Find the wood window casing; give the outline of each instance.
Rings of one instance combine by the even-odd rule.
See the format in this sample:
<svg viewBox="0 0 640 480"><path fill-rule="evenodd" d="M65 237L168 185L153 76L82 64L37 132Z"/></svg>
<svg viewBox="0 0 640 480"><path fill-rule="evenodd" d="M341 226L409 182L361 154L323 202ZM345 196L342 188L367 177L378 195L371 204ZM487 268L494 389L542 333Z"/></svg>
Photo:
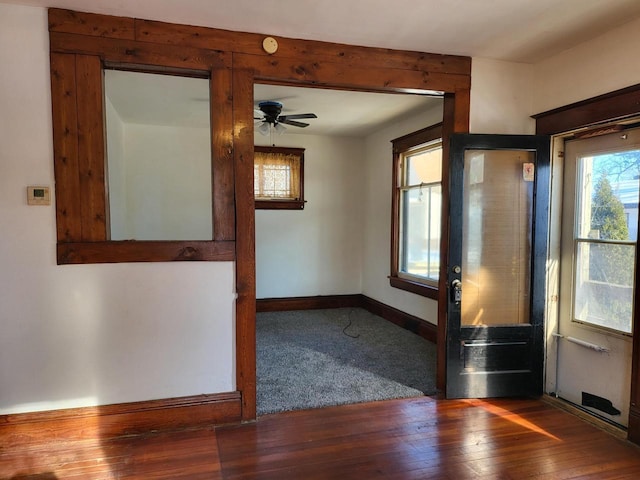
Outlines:
<svg viewBox="0 0 640 480"><path fill-rule="evenodd" d="M400 273L399 256L401 240L400 229L400 219L401 213L399 184L401 172L400 165L404 153L417 146L435 141L442 138L442 122L392 140L393 162L392 185L391 254L391 263L389 280L391 286L423 296L434 299L438 299L438 287L429 282L422 282L416 279L403 277ZM446 203L443 190L442 204Z"/></svg>
<svg viewBox="0 0 640 480"><path fill-rule="evenodd" d="M297 193L296 198L282 198L274 197L267 199L256 196L255 201L255 209L270 209L281 210L285 209L294 210L300 210L304 209L305 202L304 197L304 148L275 147L261 146L254 146L254 152L261 154L262 158L271 155L279 156L282 155L295 157L296 162L290 167L297 171L292 176L291 182L296 182L295 186L291 186Z"/></svg>
<svg viewBox="0 0 640 480"><path fill-rule="evenodd" d="M444 96L443 151L443 196L448 184L448 134L468 132L470 99L471 59L467 57L354 46L317 41L278 38L279 50L270 56L261 48L264 35L174 24L156 21L49 9L49 37L50 41L58 240L59 263L80 263L90 256L92 262L109 261L235 260L236 272L235 330L236 334L236 388L241 394L242 420L256 418L255 285L255 212L253 182L254 123L253 118L253 87L256 82L376 92L438 94ZM210 252L201 252L204 245L191 242L112 242L105 238L97 242L82 234L80 206L85 197L78 178L83 167L84 190L104 191L104 176L86 167L86 158L78 156L78 146L83 137L78 133L77 111L71 105L76 99L75 59L79 56L92 56L115 67L211 76L211 97L212 121L213 201L225 214L214 219L214 240L205 243ZM438 385L442 389L445 369L446 302L442 301L446 294L441 273L438 314ZM106 211L92 206L85 219L88 226L92 218L106 227ZM443 205L442 253L447 251L447 206ZM80 77L79 88L86 88L86 80Z"/></svg>

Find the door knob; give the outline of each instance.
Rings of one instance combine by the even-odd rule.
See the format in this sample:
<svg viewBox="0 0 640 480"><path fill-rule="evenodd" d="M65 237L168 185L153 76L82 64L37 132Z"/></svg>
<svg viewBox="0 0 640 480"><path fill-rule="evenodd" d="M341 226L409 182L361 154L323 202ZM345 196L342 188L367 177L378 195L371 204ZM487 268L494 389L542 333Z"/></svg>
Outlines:
<svg viewBox="0 0 640 480"><path fill-rule="evenodd" d="M462 282L458 279L454 279L451 283L451 295L452 301L458 304L461 302L462 290Z"/></svg>

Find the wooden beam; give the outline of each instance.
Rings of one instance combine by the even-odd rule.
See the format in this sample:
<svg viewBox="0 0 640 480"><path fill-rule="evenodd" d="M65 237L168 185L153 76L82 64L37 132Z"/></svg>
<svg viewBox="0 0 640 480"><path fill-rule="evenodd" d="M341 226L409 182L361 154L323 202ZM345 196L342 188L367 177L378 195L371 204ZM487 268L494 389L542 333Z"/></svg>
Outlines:
<svg viewBox="0 0 640 480"><path fill-rule="evenodd" d="M108 263L127 262L184 261L233 261L235 257L235 243L231 241L94 241L86 242L58 243L57 250L58 264Z"/></svg>
<svg viewBox="0 0 640 480"><path fill-rule="evenodd" d="M107 239L106 194L105 141L103 125L104 109L102 66L98 56L76 55L76 70L77 82L83 84L84 88L77 89L78 153L79 160L78 164L81 205L82 240L90 242L103 240Z"/></svg>
<svg viewBox="0 0 640 480"><path fill-rule="evenodd" d="M234 54L234 68L250 69L259 80L282 81L304 85L312 85L381 92L434 93L448 91L464 90L470 88L470 76L466 75L412 70L394 69L379 67L352 65L344 63L316 62L313 58L303 57L297 58L275 57L241 54Z"/></svg>
<svg viewBox="0 0 640 480"><path fill-rule="evenodd" d="M54 156L54 166L56 186L56 220L58 241L78 241L82 239L81 209L79 179L76 86L76 66L75 55L51 53L51 69L52 109Z"/></svg>
<svg viewBox="0 0 640 480"><path fill-rule="evenodd" d="M255 253L255 217L253 179L253 149L254 139L253 116L253 76L251 70L235 69L233 79L234 147L236 235L236 388L242 392L242 420L250 420L256 418L256 358L255 335L256 292Z"/></svg>

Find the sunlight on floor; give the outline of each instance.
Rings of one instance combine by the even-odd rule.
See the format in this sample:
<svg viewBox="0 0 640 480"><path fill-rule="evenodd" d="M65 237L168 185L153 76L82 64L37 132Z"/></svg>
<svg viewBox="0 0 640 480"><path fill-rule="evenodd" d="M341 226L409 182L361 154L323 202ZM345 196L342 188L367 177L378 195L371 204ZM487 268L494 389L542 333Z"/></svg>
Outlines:
<svg viewBox="0 0 640 480"><path fill-rule="evenodd" d="M462 400L462 401L472 406L481 408L488 412L518 425L529 430L543 435L551 439L558 441L562 441L561 439L523 418L521 416L503 408L489 403L487 401L475 399Z"/></svg>

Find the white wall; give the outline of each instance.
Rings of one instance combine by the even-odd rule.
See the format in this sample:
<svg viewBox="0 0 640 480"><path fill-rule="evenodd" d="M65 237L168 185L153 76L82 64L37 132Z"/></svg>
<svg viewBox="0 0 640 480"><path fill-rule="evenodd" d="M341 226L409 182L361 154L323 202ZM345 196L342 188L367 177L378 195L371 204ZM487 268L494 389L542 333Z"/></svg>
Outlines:
<svg viewBox="0 0 640 480"><path fill-rule="evenodd" d="M440 105L422 114L395 123L365 138L364 198L364 230L362 284L362 293L369 297L435 324L437 320L437 302L421 296L389 286L391 240L392 150L391 140L442 121L443 109Z"/></svg>
<svg viewBox="0 0 640 480"><path fill-rule="evenodd" d="M363 160L363 141L356 138L319 136L298 134L285 134L276 138L277 146L305 148L304 196L307 202L303 210L256 210L256 266L257 298L270 298L361 293L362 266ZM256 145L269 145L268 138L257 134L255 139Z"/></svg>
<svg viewBox="0 0 640 480"><path fill-rule="evenodd" d="M26 206L25 186L34 184L54 186L47 16L46 9L0 4L0 193L0 326L0 414L231 391L235 389L233 308L234 294L234 262L198 262L57 266L55 258L55 206Z"/></svg>
<svg viewBox="0 0 640 480"><path fill-rule="evenodd" d="M640 83L640 62L637 57L637 52L640 45L640 18L629 23L541 62L534 66L533 100L533 113L538 113Z"/></svg>
<svg viewBox="0 0 640 480"><path fill-rule="evenodd" d="M209 128L147 125L124 123L123 173L112 176L111 159L109 154L110 190L110 203L112 195L111 181L119 177L123 179L126 202L124 210L126 230L118 233L112 229L112 240L211 240L212 234L211 148Z"/></svg>
<svg viewBox="0 0 640 480"><path fill-rule="evenodd" d="M122 239L133 238L126 234L129 230L126 210L127 200L125 155L124 151L125 137L124 124L114 107L108 96L105 96L105 118L107 133L108 183L109 195L109 210L111 234L113 239Z"/></svg>
<svg viewBox="0 0 640 480"><path fill-rule="evenodd" d="M535 134L535 121L529 117L532 113L532 79L533 67L527 64L508 62L482 58L473 58L471 77L470 133L507 134Z"/></svg>

